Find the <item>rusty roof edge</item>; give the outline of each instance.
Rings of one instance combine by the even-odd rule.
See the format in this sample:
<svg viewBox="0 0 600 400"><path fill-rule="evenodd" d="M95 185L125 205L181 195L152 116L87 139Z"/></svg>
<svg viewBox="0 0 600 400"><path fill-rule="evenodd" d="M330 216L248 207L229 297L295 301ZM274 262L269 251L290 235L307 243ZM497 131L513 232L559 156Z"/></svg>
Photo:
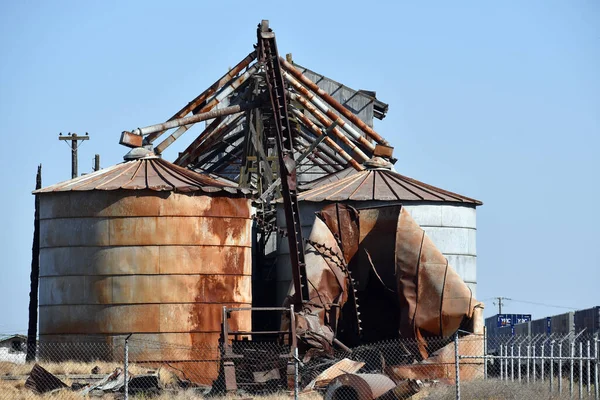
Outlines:
<svg viewBox="0 0 600 400"><path fill-rule="evenodd" d="M101 190L105 191L124 190L148 190L157 191L190 192L198 191L208 193L216 193L220 191L231 194L252 197L255 191L224 182L220 182L213 178L184 168L157 157L152 157L122 162L95 172L55 184L33 191L33 195L62 192ZM132 183L137 174L144 179L144 183L140 185ZM150 177L148 173L150 169L157 175ZM135 169L135 173L131 174L132 169Z"/></svg>
<svg viewBox="0 0 600 400"><path fill-rule="evenodd" d="M482 201L465 196L431 185L425 183L384 168L369 169L371 170L358 171L338 180L326 183L321 186L314 187L299 194L298 199L300 201L318 202L329 201L329 197L340 192L339 187L351 185L356 179L360 179L361 175L364 174L366 179L370 174L378 174L389 175L389 178L417 197L422 197L406 187L397 180L403 181L406 184L412 185L438 199L436 200L429 199L415 200L402 200L399 195L398 201L416 201L473 204L477 206L483 205ZM354 191L348 195L348 201L364 201L351 198ZM449 197L449 199L443 198L440 194ZM335 175L339 171L329 175ZM333 193L326 193L329 191Z"/></svg>
<svg viewBox="0 0 600 400"><path fill-rule="evenodd" d="M466 200L466 202L470 202L479 205L483 205L482 201L472 198L453 192L431 185L403 175L397 172L389 171L401 177L405 180L418 185L421 185L429 189L439 191L451 197L453 197Z"/></svg>

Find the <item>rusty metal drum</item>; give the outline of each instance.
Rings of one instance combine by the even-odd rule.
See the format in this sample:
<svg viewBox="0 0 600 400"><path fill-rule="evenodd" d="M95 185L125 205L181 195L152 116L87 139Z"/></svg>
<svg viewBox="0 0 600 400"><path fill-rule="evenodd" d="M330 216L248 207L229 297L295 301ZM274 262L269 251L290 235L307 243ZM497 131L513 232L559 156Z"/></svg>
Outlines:
<svg viewBox="0 0 600 400"><path fill-rule="evenodd" d="M135 345L131 346L132 361L170 361L184 367L189 362L207 361L200 374L204 382L216 377L217 369L218 347L223 306L247 307L251 305L251 231L252 221L250 200L236 188L189 171L154 157L131 161L40 190L40 291L39 295L40 341L98 341L111 345L131 333ZM251 329L250 314L236 313L229 321L231 327L244 332ZM81 359L98 359L100 354L90 346L67 356Z"/></svg>

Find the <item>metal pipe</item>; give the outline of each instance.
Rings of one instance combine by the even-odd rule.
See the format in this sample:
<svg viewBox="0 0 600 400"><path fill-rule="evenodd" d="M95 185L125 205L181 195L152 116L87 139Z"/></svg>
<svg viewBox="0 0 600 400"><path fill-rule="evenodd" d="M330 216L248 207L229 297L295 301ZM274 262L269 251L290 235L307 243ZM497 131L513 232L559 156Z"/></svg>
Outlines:
<svg viewBox="0 0 600 400"><path fill-rule="evenodd" d="M570 361L569 359L570 369L569 390L570 398L574 397L573 396L574 386L574 368L575 346L575 340L573 340L570 345Z"/></svg>
<svg viewBox="0 0 600 400"><path fill-rule="evenodd" d="M503 346L504 345L500 344L499 351L500 360L499 358L500 368L500 379L502 382L504 374L503 361L502 357L503 355Z"/></svg>
<svg viewBox="0 0 600 400"><path fill-rule="evenodd" d="M596 400L600 400L600 393L598 372L598 366L600 361L600 357L598 351L598 338L595 338L594 343L594 349L595 361L594 372L595 398Z"/></svg>
<svg viewBox="0 0 600 400"><path fill-rule="evenodd" d="M204 152L222 137L238 126L244 114L236 115L231 121L220 126L219 128L210 130L206 129L194 142L199 143L195 149L190 152L183 154L184 162L195 160L193 159Z"/></svg>
<svg viewBox="0 0 600 400"><path fill-rule="evenodd" d="M206 105L200 110L199 115L209 112L226 97L239 87L252 75L257 71L257 66L255 65L250 68L243 74L239 77L233 80L222 90ZM159 154L177 139L191 127L191 124L186 124L181 126L155 148Z"/></svg>
<svg viewBox="0 0 600 400"><path fill-rule="evenodd" d="M555 341L554 340L551 342L550 353L550 393L554 392L553 391L553 387L554 373L553 374L554 368L554 362L553 355L554 345Z"/></svg>
<svg viewBox="0 0 600 400"><path fill-rule="evenodd" d="M505 366L504 365L505 371L505 380L508 381L508 345L505 345L504 347L505 351L504 351L506 359Z"/></svg>
<svg viewBox="0 0 600 400"><path fill-rule="evenodd" d="M256 52L253 51L212 85L170 118L169 121L185 117L188 114L198 107L207 99L219 90L219 89L236 76L256 58ZM147 144L151 144L157 138L163 134L166 130L162 130L149 134L145 141Z"/></svg>
<svg viewBox="0 0 600 400"><path fill-rule="evenodd" d="M521 381L521 348L522 342L518 344L518 378L519 384Z"/></svg>
<svg viewBox="0 0 600 400"><path fill-rule="evenodd" d="M559 354L558 377L559 394L562 394L562 346L562 340L561 340L558 345Z"/></svg>
<svg viewBox="0 0 600 400"><path fill-rule="evenodd" d="M360 164L344 150L334 141L330 138L326 136L325 142L349 163L358 171L364 170L364 167ZM305 115L300 111L296 109L293 109L293 114L299 119L302 124L314 134L318 136L322 135L321 129ZM331 131L337 136L336 132L338 128L336 128Z"/></svg>
<svg viewBox="0 0 600 400"><path fill-rule="evenodd" d="M294 93L289 93L291 100L297 101L313 115L317 118L317 120L327 128L334 122L324 115L314 106L303 97ZM366 161L370 158L352 142L347 136L340 132L338 128L334 128L333 133L343 142L350 147L355 154L363 161Z"/></svg>
<svg viewBox="0 0 600 400"><path fill-rule="evenodd" d="M295 79L290 75L284 71L282 71L284 77L300 94L306 98L329 118L333 121L337 122L338 125L352 137L364 146L372 151L375 150L375 145L369 141L352 127L352 126L348 124L317 97L312 94L309 90L304 87Z"/></svg>
<svg viewBox="0 0 600 400"><path fill-rule="evenodd" d="M484 346L483 350L484 370L484 379L488 379L487 360L488 345L487 338L487 329L484 325Z"/></svg>
<svg viewBox="0 0 600 400"><path fill-rule="evenodd" d="M329 148L322 143L317 146L318 151L315 154L332 170L331 173L342 170L347 163L347 161L340 157ZM309 144L313 138L306 133L299 129L298 133L300 139Z"/></svg>
<svg viewBox="0 0 600 400"><path fill-rule="evenodd" d="M526 367L526 373L527 377L526 379L528 385L530 381L530 354L531 344L531 340L529 340L529 341L526 348L527 352Z"/></svg>
<svg viewBox="0 0 600 400"><path fill-rule="evenodd" d="M541 381L544 382L544 378L545 362L545 341L544 341L541 346Z"/></svg>
<svg viewBox="0 0 600 400"><path fill-rule="evenodd" d="M581 340L579 343L579 395L579 399L583 399L583 389L582 385L583 377L583 367L582 363L583 359L583 343Z"/></svg>
<svg viewBox="0 0 600 400"><path fill-rule="evenodd" d="M148 126L143 128L138 128L126 133L141 136L147 135L158 131L171 129L177 127L215 118L220 116L224 116L233 114L237 114L253 108L261 104L263 102L253 102L251 103L245 103L220 109L209 111L211 112L197 114L189 117L185 117L178 119L176 119L162 123Z"/></svg>
<svg viewBox="0 0 600 400"><path fill-rule="evenodd" d="M511 382L514 382L514 344L511 344L511 361L510 359L511 365Z"/></svg>
<svg viewBox="0 0 600 400"><path fill-rule="evenodd" d="M456 400L460 400L461 396L460 391L460 378L459 357L459 345L458 330L455 334L454 340L455 350L455 367L456 389Z"/></svg>
<svg viewBox="0 0 600 400"><path fill-rule="evenodd" d="M194 150L200 145L204 138L207 133L212 131L216 129L220 125L224 118L222 116L214 119L197 138L192 141L184 151L179 154L178 158L173 162L176 164L181 166L185 166L185 164L190 157L190 153ZM155 153L157 150L155 148Z"/></svg>
<svg viewBox="0 0 600 400"><path fill-rule="evenodd" d="M359 118L326 92L321 89L313 82L305 76L291 64L284 59L280 57L280 61L285 70L288 72L326 101L332 107L369 136L378 143L382 144L386 146L391 146L388 142Z"/></svg>
<svg viewBox="0 0 600 400"><path fill-rule="evenodd" d="M591 348L590 341L588 338L587 343L587 397L590 398L591 396L591 363L590 365L591 357Z"/></svg>
<svg viewBox="0 0 600 400"><path fill-rule="evenodd" d="M124 348L124 396L125 400L129 400L129 386L128 365L128 359L129 355L128 342L129 338L133 335L132 334L131 332L125 339Z"/></svg>

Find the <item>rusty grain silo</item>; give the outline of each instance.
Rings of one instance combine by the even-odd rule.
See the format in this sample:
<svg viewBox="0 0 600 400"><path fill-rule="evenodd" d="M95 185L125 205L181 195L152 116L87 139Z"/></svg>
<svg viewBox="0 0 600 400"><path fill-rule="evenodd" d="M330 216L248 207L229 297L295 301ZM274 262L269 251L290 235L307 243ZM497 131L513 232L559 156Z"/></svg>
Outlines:
<svg viewBox="0 0 600 400"><path fill-rule="evenodd" d="M40 341L94 341L111 345L131 333L138 346L132 346L132 359L143 361L173 361L184 366L192 359L216 360L223 306L251 306L251 207L247 192L177 166L154 156L132 160L68 181L39 190L41 238L40 245L40 291L39 295ZM233 313L229 323L232 329L246 331L251 329L250 313ZM216 376L217 362L209 363L200 368L195 364L195 371L206 382ZM103 354L89 345L68 356L94 360ZM208 346L216 350L188 354L183 349Z"/></svg>

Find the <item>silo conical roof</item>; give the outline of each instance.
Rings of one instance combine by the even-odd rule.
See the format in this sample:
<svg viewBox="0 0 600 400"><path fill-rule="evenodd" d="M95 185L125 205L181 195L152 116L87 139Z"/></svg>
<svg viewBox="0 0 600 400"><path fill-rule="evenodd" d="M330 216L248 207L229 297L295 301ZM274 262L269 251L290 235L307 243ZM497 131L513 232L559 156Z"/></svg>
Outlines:
<svg viewBox="0 0 600 400"><path fill-rule="evenodd" d="M250 190L241 188L186 169L164 160L156 156L150 156L123 162L104 169L34 191L33 194L72 191L81 191L102 190L106 191L117 190L142 190L146 189L156 191L192 192L199 191L210 193L219 192L225 192L233 194L251 194Z"/></svg>
<svg viewBox="0 0 600 400"><path fill-rule="evenodd" d="M478 205L483 205L481 201L442 189L405 176L391 170L391 164L375 159L365 163L366 169L361 171L347 169L324 177L307 186L312 188L298 195L300 201L320 202L325 201L418 201L464 203Z"/></svg>

